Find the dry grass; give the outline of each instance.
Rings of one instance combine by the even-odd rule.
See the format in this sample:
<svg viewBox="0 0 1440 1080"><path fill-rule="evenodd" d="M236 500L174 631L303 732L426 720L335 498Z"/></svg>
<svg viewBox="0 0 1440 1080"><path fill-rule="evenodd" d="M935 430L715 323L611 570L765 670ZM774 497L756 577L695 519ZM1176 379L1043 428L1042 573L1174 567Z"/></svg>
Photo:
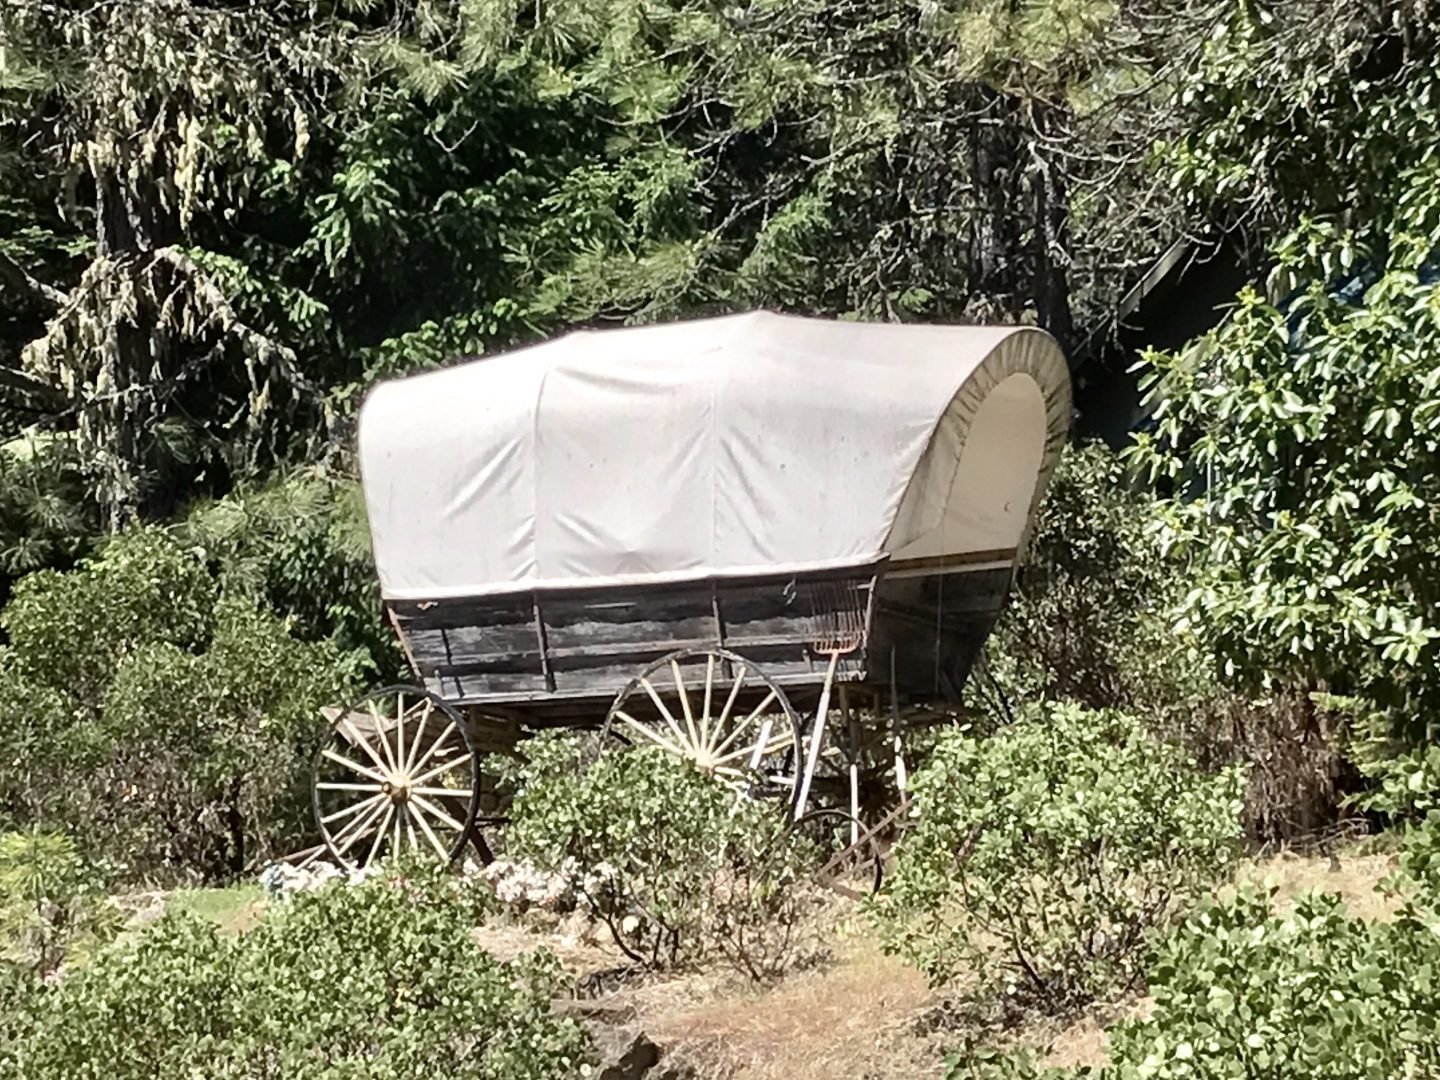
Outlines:
<svg viewBox="0 0 1440 1080"><path fill-rule="evenodd" d="M916 1020L935 999L921 975L894 959L884 956L872 943L855 937L837 940L834 960L826 966L796 974L771 987L758 987L733 979L712 980L708 987L695 979L648 988L637 996L637 1020L674 1062L688 1064L702 1080L816 1080L835 1077L888 1078L939 1076L943 1070L940 1046L916 1031Z"/></svg>
<svg viewBox="0 0 1440 1080"><path fill-rule="evenodd" d="M634 990L628 1012L667 1053L668 1060L692 1065L701 1080L882 1080L941 1076L946 1042L957 1042L959 1033L926 1034L918 1020L941 1001L918 974L862 937L850 935L837 939L832 965L791 976L773 987L757 988L736 978L711 974L677 979ZM1243 865L1237 881L1275 885L1282 906L1308 890L1320 889L1341 895L1350 911L1361 918L1387 918L1395 911L1395 901L1375 889L1392 868L1390 856L1341 852L1336 855L1302 856L1285 853ZM1146 998L1096 1007L1077 1017L1031 1024L996 1042L1028 1045L1040 1051L1046 1065L1068 1067L1099 1064L1105 1060L1105 1029L1122 1018L1145 1015L1153 1003Z"/></svg>
<svg viewBox="0 0 1440 1080"><path fill-rule="evenodd" d="M1237 882L1257 886L1275 886L1282 909L1304 893L1317 891L1338 894L1351 914L1364 919L1387 919L1393 917L1399 906L1398 899L1380 892L1376 885L1394 869L1393 856L1381 854L1355 854L1342 850L1333 855L1300 855L1283 852L1270 858L1246 863L1237 874Z"/></svg>

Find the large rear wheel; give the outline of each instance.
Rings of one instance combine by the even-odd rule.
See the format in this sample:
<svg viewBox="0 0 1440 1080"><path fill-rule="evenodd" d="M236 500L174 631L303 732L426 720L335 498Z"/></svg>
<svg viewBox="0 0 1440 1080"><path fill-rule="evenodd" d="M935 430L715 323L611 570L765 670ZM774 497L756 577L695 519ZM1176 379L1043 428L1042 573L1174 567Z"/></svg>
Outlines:
<svg viewBox="0 0 1440 1080"><path fill-rule="evenodd" d="M800 722L781 687L755 664L723 648L679 651L650 665L616 696L603 727L607 742L659 748L745 795L779 800L788 812L793 806L802 747Z"/></svg>

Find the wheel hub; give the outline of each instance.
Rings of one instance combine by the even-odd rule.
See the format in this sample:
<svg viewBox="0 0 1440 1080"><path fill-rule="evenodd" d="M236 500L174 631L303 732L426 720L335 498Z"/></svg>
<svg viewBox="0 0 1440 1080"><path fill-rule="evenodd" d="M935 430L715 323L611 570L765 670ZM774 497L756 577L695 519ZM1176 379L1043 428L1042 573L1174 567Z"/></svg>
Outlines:
<svg viewBox="0 0 1440 1080"><path fill-rule="evenodd" d="M408 801L410 794L410 786L408 778L393 776L381 784L381 793L388 797L392 804L399 805Z"/></svg>

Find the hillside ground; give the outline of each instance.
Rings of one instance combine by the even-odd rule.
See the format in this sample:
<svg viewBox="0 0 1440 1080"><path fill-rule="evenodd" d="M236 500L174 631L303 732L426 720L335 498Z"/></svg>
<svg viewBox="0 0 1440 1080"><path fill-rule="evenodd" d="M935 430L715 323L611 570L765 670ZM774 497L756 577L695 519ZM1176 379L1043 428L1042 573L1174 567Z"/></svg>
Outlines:
<svg viewBox="0 0 1440 1080"><path fill-rule="evenodd" d="M715 968L666 977L623 976L624 958L609 944L604 931L572 918L546 930L499 921L477 928L476 934L487 950L504 959L541 946L552 950L575 975L581 990L578 1001L564 1005L593 1022L643 1032L664 1050L666 1064L687 1066L695 1080L893 1080L942 1076L945 1051L963 1037L963 1026L945 992L930 988L917 972L882 952L867 933L863 916L853 902L836 897L821 914L826 926L823 960L772 984L758 985L727 969ZM1329 855L1282 854L1243 865L1236 884L1274 885L1281 905L1311 889L1337 893L1354 913L1366 918L1386 918L1395 904L1375 887L1390 872L1391 859L1360 847ZM1147 1005L1143 999L1103 1005L1066 1020L1027 1024L1008 1033L1008 1041L1042 1048L1050 1065L1080 1065L1104 1058L1104 1026ZM262 920L268 902L257 888L245 886L223 890L189 890L127 898L138 920L153 918L164 908L182 908L211 919L228 932L242 933Z"/></svg>

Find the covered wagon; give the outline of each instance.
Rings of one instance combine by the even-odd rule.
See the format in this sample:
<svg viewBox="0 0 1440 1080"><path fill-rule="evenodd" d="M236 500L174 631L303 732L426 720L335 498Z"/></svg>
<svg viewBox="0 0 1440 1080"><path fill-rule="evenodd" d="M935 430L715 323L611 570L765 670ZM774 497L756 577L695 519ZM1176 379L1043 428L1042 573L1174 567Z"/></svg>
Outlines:
<svg viewBox="0 0 1440 1080"><path fill-rule="evenodd" d="M621 743L661 746L752 797L774 796L789 814L804 814L823 782L849 789L850 813L858 813L862 750L906 707L955 701L1005 600L1039 500L1067 436L1071 393L1065 358L1051 337L1034 328L872 324L756 313L656 326L572 333L543 344L383 384L369 394L358 423L360 464L383 600L417 683L380 692L333 717L332 736L317 760L316 815L333 858L352 864L407 846L454 858L474 836L486 785L479 766L487 747L547 726L595 727Z"/></svg>

